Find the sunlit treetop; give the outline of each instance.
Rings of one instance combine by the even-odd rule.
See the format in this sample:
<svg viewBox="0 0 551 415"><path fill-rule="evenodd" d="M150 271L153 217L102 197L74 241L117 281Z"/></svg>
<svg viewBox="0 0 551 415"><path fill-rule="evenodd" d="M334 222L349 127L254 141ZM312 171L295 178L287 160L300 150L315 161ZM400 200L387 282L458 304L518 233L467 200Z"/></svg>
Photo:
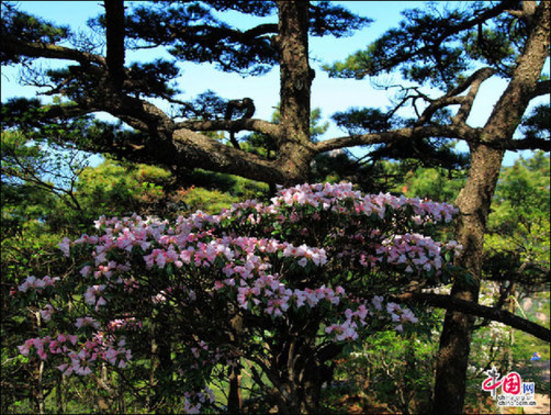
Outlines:
<svg viewBox="0 0 551 415"><path fill-rule="evenodd" d="M275 2L259 1L242 1L172 2L157 1L125 6L125 35L128 47L137 49L165 46L175 58L199 63L205 62L214 63L222 71L256 74L265 73L277 64L277 48L273 43L277 42L278 26L276 22L277 8ZM13 37L25 42L42 42L56 45L63 41L77 42L77 36L66 27L60 26L16 9L13 3L3 3L2 36ZM347 36L372 21L367 18L358 16L339 6L324 2L313 2L310 6L309 14L310 28L309 33L314 36L322 36L331 35L337 37ZM249 28L238 28L226 22L223 15L228 12L240 13L258 18L266 18L266 22ZM105 14L89 20L88 25L96 31L106 30ZM21 55L2 53L1 59L4 64L21 62ZM89 48L96 48L92 41L87 41ZM165 73L164 68L160 67L161 73Z"/></svg>
<svg viewBox="0 0 551 415"><path fill-rule="evenodd" d="M430 3L422 9L418 8L402 11L403 18L398 27L389 30L365 49L357 52L346 59L326 67L331 76L360 78L398 71L406 80L422 83L427 82L437 87L445 86L449 87L456 86L478 66L485 65L493 67L500 76L509 77L515 66L516 58L523 49L531 19L517 17L523 7L520 1L482 2L470 2L454 3L453 8L449 8L448 4Z"/></svg>

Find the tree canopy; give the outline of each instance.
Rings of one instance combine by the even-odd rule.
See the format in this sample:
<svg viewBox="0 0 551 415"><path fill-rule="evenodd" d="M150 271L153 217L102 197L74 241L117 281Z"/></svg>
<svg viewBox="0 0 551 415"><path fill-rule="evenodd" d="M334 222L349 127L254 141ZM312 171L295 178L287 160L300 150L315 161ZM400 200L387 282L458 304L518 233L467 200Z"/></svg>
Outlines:
<svg viewBox="0 0 551 415"><path fill-rule="evenodd" d="M119 2L107 5L105 15L90 20L90 25L105 41L106 53L91 39L82 39L69 29L19 11L13 4L3 3L1 60L3 64L27 64L40 57L68 62L67 68L53 70L29 80L36 85L51 87L46 95L62 96L63 100L54 105L41 106L37 101L17 101L5 103L5 120L25 125L23 121L13 119L21 108L34 115L26 120L28 127L37 128L53 122L61 123L100 111L111 113L133 129L124 133L102 126L103 135L78 143L81 147L115 154L130 160L151 162L167 166L183 165L236 174L272 183L286 183L304 180L310 162L317 154L353 145L384 145L381 156L402 157L412 153L429 160L434 150L434 157L449 166L457 166L458 160L433 146L447 138L458 138L472 142L480 141L480 132L465 124L480 84L492 74L508 78L528 38L528 20L523 17L521 2L471 3L461 10L451 9L442 13L434 8L408 11L400 29L393 29L363 51L340 63L325 66L331 75L360 78L398 70L406 81L438 87L446 94L438 99L431 97L414 85L404 88L398 107L412 102L419 112L418 119L404 120L395 116L395 111L340 115L336 120L346 126L351 136L312 144L308 130L310 83L315 74L308 61L308 36L346 36L370 22L368 18L353 15L344 8L327 2L287 4L274 2L156 2L126 6ZM195 101L179 99L177 81L186 80L172 63L162 59L125 65L125 50L164 47L177 61L210 62L221 70L256 76L279 64L281 75L281 118L279 122L263 121L242 113L240 118L224 117L226 102L202 96ZM207 131L236 131L253 131L268 136L277 150L275 160L205 139ZM223 21L223 12L231 11L271 20L276 13L280 23L265 23L246 29L234 27ZM545 138L532 136L502 143L501 147L512 149L535 147L548 148ZM154 104L151 98L158 98L175 105L175 113L169 115ZM548 91L548 81L541 81L525 100ZM445 110L451 106L461 108L452 122ZM353 127L369 124L369 129ZM302 137L295 142L290 136Z"/></svg>

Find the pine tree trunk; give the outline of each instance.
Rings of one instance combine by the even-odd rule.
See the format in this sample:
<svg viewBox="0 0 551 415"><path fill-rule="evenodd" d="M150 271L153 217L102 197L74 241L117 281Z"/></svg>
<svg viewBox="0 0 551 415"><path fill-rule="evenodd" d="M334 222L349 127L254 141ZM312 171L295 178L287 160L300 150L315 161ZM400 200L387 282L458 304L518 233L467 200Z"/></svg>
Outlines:
<svg viewBox="0 0 551 415"><path fill-rule="evenodd" d="M468 282L463 278L456 278L452 290L452 297L477 302L481 275L484 234L488 215L503 157L504 151L499 149L499 143L511 140L532 98L546 60L548 58L551 6L549 2L542 1L535 8L535 3L526 2L526 6L523 10L529 29L529 35L523 51L517 60L517 66L513 72L511 80L495 106L488 121L482 130L480 143L471 145L471 164L467 181L456 202L460 210L457 238L464 248L457 263L471 273L472 281ZM447 312L441 337L436 369L434 414L455 414L462 413L466 386L466 375L472 332L473 318L459 312Z"/></svg>
<svg viewBox="0 0 551 415"><path fill-rule="evenodd" d="M484 146L478 146L471 149L471 165L467 182L456 202L461 212L457 232L457 239L463 246L463 252L457 263L468 271L470 278L458 277L454 283L451 294L455 298L478 303L481 272L484 234L491 201L499 173L504 152ZM466 387L466 376L474 318L459 312L447 311L441 336L436 368L435 395L434 414L453 414L462 413Z"/></svg>
<svg viewBox="0 0 551 415"><path fill-rule="evenodd" d="M289 183L282 183L288 185L305 180L310 168L310 163L314 155L310 138L310 110L311 88L314 72L309 65L308 52L309 2L304 0L278 2L279 19L278 34L276 42L280 53L280 111L281 117L280 126L282 130L281 139L277 144L279 157L283 160L283 168L288 179Z"/></svg>

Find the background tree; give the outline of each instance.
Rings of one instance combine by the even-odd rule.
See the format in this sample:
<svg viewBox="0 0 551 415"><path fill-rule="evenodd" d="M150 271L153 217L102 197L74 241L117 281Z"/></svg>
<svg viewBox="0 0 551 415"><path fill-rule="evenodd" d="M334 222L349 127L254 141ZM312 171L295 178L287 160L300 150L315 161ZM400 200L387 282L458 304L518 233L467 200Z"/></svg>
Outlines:
<svg viewBox="0 0 551 415"><path fill-rule="evenodd" d="M550 207L549 156L537 151L533 157L525 159L521 157L513 166L504 168L497 185L495 198L488 224L488 246L485 253L484 268L488 278L520 284L528 292L537 292L546 288L549 283L549 247L549 217L548 212Z"/></svg>

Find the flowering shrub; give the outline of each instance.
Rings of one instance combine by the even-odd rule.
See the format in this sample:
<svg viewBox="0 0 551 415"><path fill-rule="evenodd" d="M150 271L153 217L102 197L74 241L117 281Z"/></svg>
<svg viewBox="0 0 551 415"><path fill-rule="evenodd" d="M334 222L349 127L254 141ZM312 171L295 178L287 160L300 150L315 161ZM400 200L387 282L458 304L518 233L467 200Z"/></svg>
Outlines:
<svg viewBox="0 0 551 415"><path fill-rule="evenodd" d="M452 270L448 264L461 247L454 241L440 243L431 238L437 226L451 221L456 209L450 205L384 194L363 196L348 183L335 184L306 184L280 190L269 204L246 200L217 215L208 215L199 211L187 217L179 217L174 223L137 216L109 219L102 217L96 223L97 235L84 235L73 241L65 238L59 245L65 256L73 256L81 264L76 272L63 279L30 277L18 287L19 295L29 295L32 290L51 289L42 293L47 304L40 312L46 324L46 337L29 339L19 347L21 354L53 362L63 374L88 375L105 362L119 369L139 366L152 357L149 345L153 340L163 346L164 388L184 397L184 410L191 413L216 403L208 384L219 368L239 367L245 359L260 367L274 385L281 384L279 402L307 400L309 392L296 386L302 381L289 367L291 356L295 352L294 369L321 369L325 361L335 356L326 353L329 343L340 347L347 342L358 341L373 331L390 329L402 332L418 320L412 310L384 299L386 294L403 292L408 286L431 287L447 281ZM252 376L260 384L262 376ZM288 357L280 357L284 349Z"/></svg>

